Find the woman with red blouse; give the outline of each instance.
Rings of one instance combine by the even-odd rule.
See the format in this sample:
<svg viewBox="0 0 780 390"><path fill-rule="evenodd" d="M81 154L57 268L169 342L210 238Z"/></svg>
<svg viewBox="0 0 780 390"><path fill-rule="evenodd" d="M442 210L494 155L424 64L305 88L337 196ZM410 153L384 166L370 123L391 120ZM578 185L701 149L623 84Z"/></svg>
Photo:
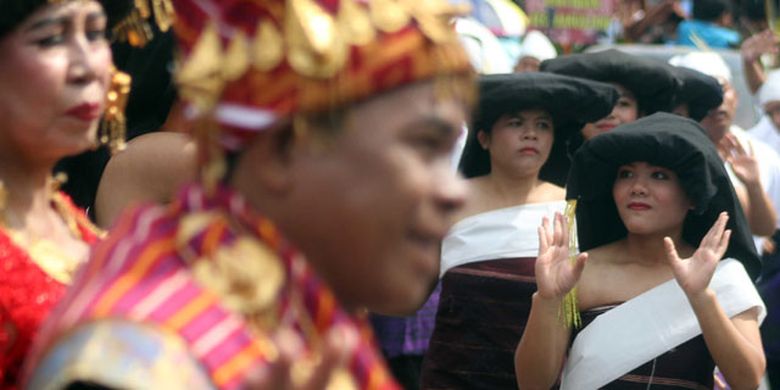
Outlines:
<svg viewBox="0 0 780 390"><path fill-rule="evenodd" d="M64 157L81 153L95 146L98 128L104 111L110 103L106 96L114 81L112 59L107 36L109 13L99 1L74 1L17 0L4 3L0 17L0 388L15 388L18 372L41 322L62 297L76 270L87 257L90 245L98 239L99 233L81 210L77 209L65 194L57 190L58 182L51 173L56 162ZM112 1L112 7L116 8L120 2Z"/></svg>

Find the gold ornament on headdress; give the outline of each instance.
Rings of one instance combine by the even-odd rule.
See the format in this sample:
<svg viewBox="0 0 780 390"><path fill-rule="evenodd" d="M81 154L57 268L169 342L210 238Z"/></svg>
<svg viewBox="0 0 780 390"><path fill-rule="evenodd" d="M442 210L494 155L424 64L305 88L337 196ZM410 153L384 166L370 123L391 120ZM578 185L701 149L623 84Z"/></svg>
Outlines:
<svg viewBox="0 0 780 390"><path fill-rule="evenodd" d="M127 104L131 86L131 77L127 74L114 69L106 99L106 106L102 122L98 132L98 144L102 146L107 144L112 155L117 153L125 148L126 124L125 109Z"/></svg>
<svg viewBox="0 0 780 390"><path fill-rule="evenodd" d="M348 43L337 27L336 20L319 5L312 0L288 0L288 6L286 10L285 24L288 50L288 61L291 67L300 74L318 78L328 78L338 72L346 62L348 54Z"/></svg>
<svg viewBox="0 0 780 390"><path fill-rule="evenodd" d="M581 327L581 317L578 309L577 296L577 286L575 286L564 297L561 315L567 327L573 327L577 328ZM573 263L576 261L578 248L576 225L575 216L577 200L568 200L564 212L564 216L567 222L569 237L569 261Z"/></svg>
<svg viewBox="0 0 780 390"><path fill-rule="evenodd" d="M272 71L286 60L296 73L305 77L322 80L332 78L345 68L349 55L350 45L363 46L374 41L379 32L394 33L406 27L413 19L419 23L421 32L433 42L442 43L458 40L449 22L451 18L468 12L467 8L453 6L443 0L419 0L415 2L404 0L371 0L367 8L352 0L340 0L336 15L331 14L314 0L285 0L284 17L277 20L262 18L258 21L254 36L250 37L242 33L234 33L224 46L216 22L211 21L201 33L187 58L183 60L176 77L183 98L193 104L202 115L210 112L218 100L226 84L237 79L249 66L260 72Z"/></svg>
<svg viewBox="0 0 780 390"><path fill-rule="evenodd" d="M177 81L180 86L179 91L181 95L201 112L208 112L215 104L224 87L226 80L222 73L223 67L230 68L224 61L222 46L215 22L209 22L192 50L191 55L179 70L177 76Z"/></svg>
<svg viewBox="0 0 780 390"><path fill-rule="evenodd" d="M153 16L154 20L160 31L167 32L172 25L175 19L175 14L173 5L171 0L134 0L134 7L129 16L115 26L112 31L114 40L122 42L127 42L133 46L138 47L146 45L154 36L152 26L148 23Z"/></svg>

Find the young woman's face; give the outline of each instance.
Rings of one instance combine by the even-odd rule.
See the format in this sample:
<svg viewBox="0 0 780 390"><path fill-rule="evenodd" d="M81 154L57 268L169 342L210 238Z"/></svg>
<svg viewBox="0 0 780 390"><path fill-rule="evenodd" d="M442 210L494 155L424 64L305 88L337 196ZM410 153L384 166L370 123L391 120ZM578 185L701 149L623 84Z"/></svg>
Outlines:
<svg viewBox="0 0 780 390"><path fill-rule="evenodd" d="M635 234L657 234L670 235L679 234L686 216L692 205L680 184L676 174L672 171L666 168L651 165L644 162L635 162L619 167L613 187L613 197L620 217L629 232Z"/></svg>
<svg viewBox="0 0 780 390"><path fill-rule="evenodd" d="M639 118L639 108L637 99L633 93L619 84L612 84L618 91L620 96L611 113L606 117L594 123L589 123L583 128L582 133L585 139L590 139L602 133L608 132L618 126L635 121Z"/></svg>
<svg viewBox="0 0 780 390"><path fill-rule="evenodd" d="M69 1L43 6L21 23L11 32L0 38L0 120L2 124L0 135L0 148L7 156L12 155L16 158L35 158L56 159L85 151L94 144L95 134L104 106L104 102L112 65L111 53L106 36L106 16L100 3L93 1Z"/></svg>
<svg viewBox="0 0 780 390"><path fill-rule="evenodd" d="M536 175L547 160L551 151L554 139L554 127L552 118L545 110L535 109L529 109L502 115L494 124L490 134L480 131L478 135L480 143L490 154L491 170L499 169L513 174L528 175Z"/></svg>

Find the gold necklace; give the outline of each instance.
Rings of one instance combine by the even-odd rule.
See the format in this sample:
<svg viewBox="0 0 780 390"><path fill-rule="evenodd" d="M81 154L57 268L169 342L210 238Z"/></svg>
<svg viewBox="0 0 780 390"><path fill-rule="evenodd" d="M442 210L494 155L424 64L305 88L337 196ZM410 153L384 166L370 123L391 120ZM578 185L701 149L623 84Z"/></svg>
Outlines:
<svg viewBox="0 0 780 390"><path fill-rule="evenodd" d="M0 215L2 219L2 228L15 245L27 253L31 260L37 265L48 275L63 284L70 284L75 273L84 260L67 254L53 241L45 237L34 237L30 233L17 229L10 228L9 220L13 218L16 222L20 222L19 218L8 209L8 190L0 180ZM66 199L57 191L64 180L62 176L52 178L49 196L49 202L51 206L67 227L72 237L83 241L83 236L79 228L78 221L69 208Z"/></svg>

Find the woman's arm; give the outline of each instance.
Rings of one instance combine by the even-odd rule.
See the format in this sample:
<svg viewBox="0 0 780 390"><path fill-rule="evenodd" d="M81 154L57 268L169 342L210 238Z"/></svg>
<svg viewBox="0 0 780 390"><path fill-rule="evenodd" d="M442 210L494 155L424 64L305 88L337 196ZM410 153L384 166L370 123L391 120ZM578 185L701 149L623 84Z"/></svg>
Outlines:
<svg viewBox="0 0 780 390"><path fill-rule="evenodd" d="M715 362L733 389L755 389L758 385L766 366L757 323L757 313L753 310L746 311L731 319L725 314L714 293L708 286L719 261L723 256L728 246L731 231L725 229L728 217L724 211L702 241L699 247L691 258L680 259L671 239L667 237L665 241L668 259L676 280L685 293L698 319L707 347Z"/></svg>
<svg viewBox="0 0 780 390"><path fill-rule="evenodd" d="M714 292L709 288L699 294L688 298L700 324L705 342L716 364L732 389L753 389L757 388L765 370L766 365L757 318L758 314L755 308L741 313L733 318L728 317L719 303Z"/></svg>
<svg viewBox="0 0 780 390"><path fill-rule="evenodd" d="M568 234L568 227L561 213L556 213L554 227L550 226L549 220L545 218L539 230L539 255L535 264L537 291L533 297L531 311L522 337L515 354L515 370L519 388L525 389L550 389L558 379L570 336L570 329L566 327L561 318L561 309L564 296L572 289L579 279L584 268L587 254L583 253L579 255L574 263L569 261Z"/></svg>
<svg viewBox="0 0 780 390"><path fill-rule="evenodd" d="M538 292L533 295L531 311L523 335L515 353L515 370L519 389L548 389L552 387L559 377L571 332L562 322L561 315L562 299L556 298L549 299L540 296Z"/></svg>
<svg viewBox="0 0 780 390"><path fill-rule="evenodd" d="M751 93L756 94L765 81L766 77L763 66L760 61L761 55L768 53L776 54L778 50L777 46L778 40L771 30L766 30L748 38L742 43L740 51L743 61L743 65L744 75Z"/></svg>

